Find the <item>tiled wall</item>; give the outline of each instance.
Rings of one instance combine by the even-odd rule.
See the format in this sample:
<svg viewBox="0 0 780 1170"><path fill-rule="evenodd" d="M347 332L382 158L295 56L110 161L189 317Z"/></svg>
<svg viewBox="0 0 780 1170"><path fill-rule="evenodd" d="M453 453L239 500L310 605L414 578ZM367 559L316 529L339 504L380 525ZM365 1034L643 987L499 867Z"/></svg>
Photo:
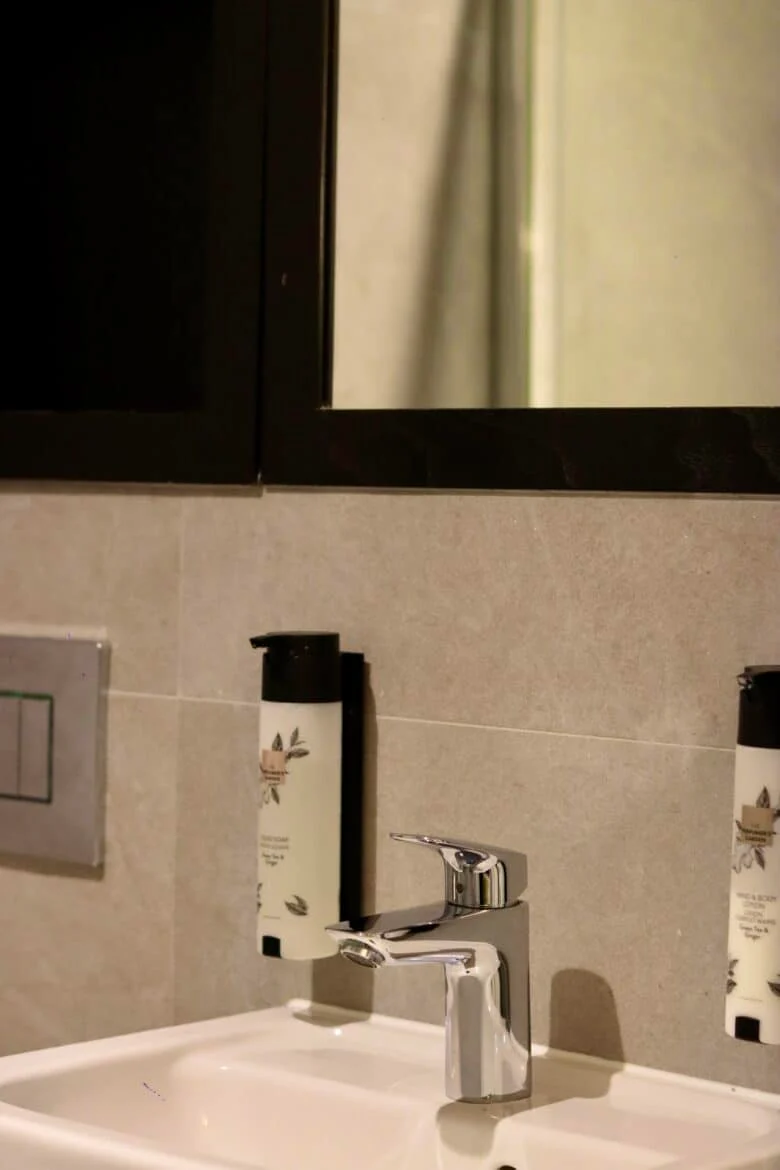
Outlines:
<svg viewBox="0 0 780 1170"><path fill-rule="evenodd" d="M730 1041L722 1030L736 675L745 662L780 658L780 504L745 500L296 493L185 495L17 490L0 493L0 628L105 629L113 647L109 732L108 853L102 880L3 860L0 866L0 1052L245 1009L303 994L429 1019L440 1019L443 993L437 970L363 972L335 958L310 967L260 959L254 952L255 797L258 660L246 644L249 633L284 626L335 628L371 662L367 900L373 905L402 905L439 893L438 861L386 841L390 829L448 832L503 842L529 853L535 1033L562 1046L780 1091L777 1051Z"/></svg>

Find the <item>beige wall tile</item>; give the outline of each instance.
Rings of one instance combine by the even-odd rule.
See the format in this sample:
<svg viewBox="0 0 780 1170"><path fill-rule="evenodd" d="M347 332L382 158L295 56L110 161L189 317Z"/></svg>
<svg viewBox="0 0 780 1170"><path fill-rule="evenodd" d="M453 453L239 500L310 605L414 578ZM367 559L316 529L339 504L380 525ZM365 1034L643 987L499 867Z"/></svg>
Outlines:
<svg viewBox="0 0 780 1170"><path fill-rule="evenodd" d="M365 650L371 663L374 693L380 715L726 746L735 742L736 674L749 661L776 659L780 654L780 615L775 596L780 575L780 503L749 500L356 494L267 492L261 499L193 499L186 500L182 595L182 693L253 701L259 690L259 664L246 639L263 628L333 628L342 631L346 645Z"/></svg>
<svg viewBox="0 0 780 1170"><path fill-rule="evenodd" d="M165 986L154 987L105 985L89 987L59 981L55 983L28 983L3 986L0 990L0 1056L168 1026L173 1022L172 980Z"/></svg>
<svg viewBox="0 0 780 1170"><path fill-rule="evenodd" d="M0 618L5 628L15 625L104 628L112 646L111 685L120 690L175 693L177 682L180 500L164 495L109 494L69 492L17 493L0 490Z"/></svg>
<svg viewBox="0 0 780 1170"><path fill-rule="evenodd" d="M80 872L55 866L27 866L23 861L3 857L0 869L0 1052L34 1043L49 1044L159 1024L167 1018L166 999L172 989L175 804L175 762L177 738L177 711L175 701L113 696L109 702L106 855L103 873Z"/></svg>
<svg viewBox="0 0 780 1170"><path fill-rule="evenodd" d="M780 1068L773 1050L732 1041L723 1031L733 756L731 752L528 733L501 732L379 720L377 903L381 910L433 901L441 891L441 862L428 852L388 841L389 831L422 831L512 846L528 855L534 1038L562 1047L780 1092ZM374 986L376 1010L434 1020L441 1019L443 1004L442 972L435 968L377 973Z"/></svg>
<svg viewBox="0 0 780 1170"><path fill-rule="evenodd" d="M164 694L177 693L177 679L181 500L163 495L149 496L114 497L113 521L106 568L106 625L114 648L111 684L116 689Z"/></svg>
<svg viewBox="0 0 780 1170"><path fill-rule="evenodd" d="M168 1026L173 1023L173 981L171 977L165 984L157 987L107 988L96 994L82 997L83 1003L85 1036L91 1039L120 1034L126 1034ZM171 929L169 924L166 931L170 935Z"/></svg>
<svg viewBox="0 0 780 1170"><path fill-rule="evenodd" d="M82 987L71 987L61 984L25 982L20 985L3 983L0 987L0 1056L83 1041L87 1038L85 1029L86 995Z"/></svg>

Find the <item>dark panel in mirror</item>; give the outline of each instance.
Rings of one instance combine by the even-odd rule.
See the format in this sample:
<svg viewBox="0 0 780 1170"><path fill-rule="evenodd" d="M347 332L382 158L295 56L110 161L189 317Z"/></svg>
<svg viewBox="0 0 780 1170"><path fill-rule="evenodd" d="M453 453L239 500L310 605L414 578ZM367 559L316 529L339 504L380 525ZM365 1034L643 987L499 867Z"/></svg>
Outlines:
<svg viewBox="0 0 780 1170"><path fill-rule="evenodd" d="M2 115L10 200L6 249L10 310L6 314L3 385L0 394L0 474L7 477L218 482L253 482L258 472L257 412L261 334L262 198L267 0L172 0L108 4L76 0L68 5L16 6L5 21L6 95Z"/></svg>
<svg viewBox="0 0 780 1170"><path fill-rule="evenodd" d="M161 4L102 4L77 0L70 5L24 6L17 19L18 46L36 45L32 60L24 52L28 81L23 98L5 110L13 161L10 287L15 291L10 346L17 377L7 389L5 407L20 410L177 410L197 408L203 399L202 341L206 283L213 5L211 0L168 0Z"/></svg>

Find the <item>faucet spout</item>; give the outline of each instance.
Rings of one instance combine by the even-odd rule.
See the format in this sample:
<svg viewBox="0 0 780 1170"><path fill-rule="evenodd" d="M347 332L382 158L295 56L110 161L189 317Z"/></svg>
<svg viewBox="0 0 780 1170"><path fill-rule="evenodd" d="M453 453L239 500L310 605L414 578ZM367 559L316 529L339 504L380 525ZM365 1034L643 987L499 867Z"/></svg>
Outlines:
<svg viewBox="0 0 780 1170"><path fill-rule="evenodd" d="M433 963L442 966L445 976L445 1083L447 1095L456 1100L485 1103L531 1096L531 1069L528 979L528 905L519 901L499 909L462 907L447 902L376 915L334 925L327 930L346 959L372 968Z"/></svg>

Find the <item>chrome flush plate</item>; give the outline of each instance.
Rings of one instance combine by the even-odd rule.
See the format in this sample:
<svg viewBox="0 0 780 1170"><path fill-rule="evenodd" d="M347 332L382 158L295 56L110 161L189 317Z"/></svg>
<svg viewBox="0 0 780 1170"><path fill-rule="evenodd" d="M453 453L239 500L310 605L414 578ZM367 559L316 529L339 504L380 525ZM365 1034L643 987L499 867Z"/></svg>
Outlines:
<svg viewBox="0 0 780 1170"><path fill-rule="evenodd" d="M65 638L0 636L0 853L97 867L102 863L104 842L104 736L108 649L106 642Z"/></svg>

